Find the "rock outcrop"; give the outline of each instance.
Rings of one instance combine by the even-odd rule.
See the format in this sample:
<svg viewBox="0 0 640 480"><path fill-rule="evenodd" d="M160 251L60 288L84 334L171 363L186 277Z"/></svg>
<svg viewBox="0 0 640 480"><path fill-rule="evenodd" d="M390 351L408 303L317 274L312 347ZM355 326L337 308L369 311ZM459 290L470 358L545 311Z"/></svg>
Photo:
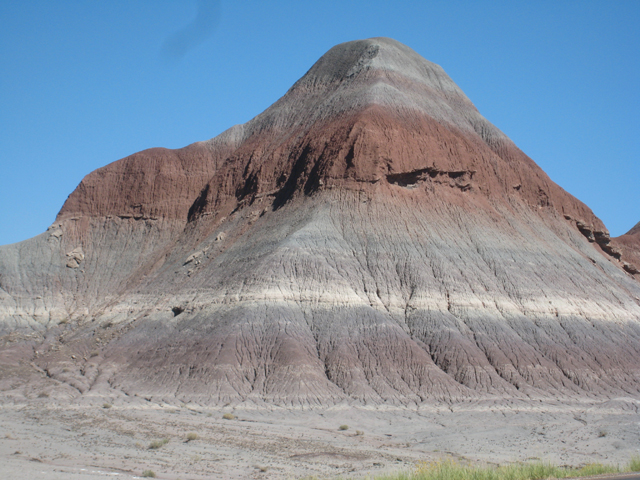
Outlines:
<svg viewBox="0 0 640 480"><path fill-rule="evenodd" d="M640 272L640 223L637 223L630 231L623 235L614 239L615 247L620 254L619 258L621 258L624 270L633 275L638 275Z"/></svg>
<svg viewBox="0 0 640 480"><path fill-rule="evenodd" d="M475 398L523 398L639 395L640 387L640 284L627 265L634 261L622 236L612 242L604 225L589 208L563 190L480 113L442 69L393 39L377 38L340 44L325 54L279 101L245 125L236 126L214 139L174 151L152 148L90 173L67 200L51 229L36 238L0 248L0 329L4 334L5 379L31 364L74 396L121 395L211 403L251 401L293 405L325 405L343 401L402 404ZM29 395L29 389L9 382L11 395Z"/></svg>

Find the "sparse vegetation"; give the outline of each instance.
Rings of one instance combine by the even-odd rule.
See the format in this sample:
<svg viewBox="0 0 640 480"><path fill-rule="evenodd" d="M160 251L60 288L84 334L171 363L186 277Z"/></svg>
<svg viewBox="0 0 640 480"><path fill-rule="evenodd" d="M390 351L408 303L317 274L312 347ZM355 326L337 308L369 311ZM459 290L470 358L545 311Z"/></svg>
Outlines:
<svg viewBox="0 0 640 480"><path fill-rule="evenodd" d="M151 449L158 449L169 443L169 438L165 438L160 440L155 440L150 443L148 448Z"/></svg>
<svg viewBox="0 0 640 480"><path fill-rule="evenodd" d="M188 433L186 437L186 441L188 442L197 440L199 438L197 434L192 432L190 433Z"/></svg>
<svg viewBox="0 0 640 480"><path fill-rule="evenodd" d="M349 429L349 426L345 424L339 426L339 430L344 431L345 431Z"/></svg>
<svg viewBox="0 0 640 480"><path fill-rule="evenodd" d="M142 477L149 478L156 478L156 473L151 470L146 470L142 472Z"/></svg>
<svg viewBox="0 0 640 480"><path fill-rule="evenodd" d="M38 398L48 398L49 396L50 395L46 392L41 392L40 394L39 392Z"/></svg>
<svg viewBox="0 0 640 480"><path fill-rule="evenodd" d="M223 419L228 420L234 420L236 418L235 415L234 415L230 413L225 413L222 417Z"/></svg>
<svg viewBox="0 0 640 480"><path fill-rule="evenodd" d="M375 480L464 480L468 479L481 480L527 480L558 479L572 477L581 477L629 471L640 471L640 457L633 457L625 469L615 465L607 465L596 463L586 465L582 467L561 467L543 462L497 466L481 466L465 465L453 460L426 462L418 464L413 471L375 477Z"/></svg>
<svg viewBox="0 0 640 480"><path fill-rule="evenodd" d="M112 408L112 405L108 403L103 403L103 407L104 409L108 409Z"/></svg>
<svg viewBox="0 0 640 480"><path fill-rule="evenodd" d="M95 357L99 355L99 352L97 351L92 351L90 354L91 359L93 357Z"/></svg>
<svg viewBox="0 0 640 480"><path fill-rule="evenodd" d="M364 435L364 432L360 430L356 430L356 431L355 435L360 436Z"/></svg>

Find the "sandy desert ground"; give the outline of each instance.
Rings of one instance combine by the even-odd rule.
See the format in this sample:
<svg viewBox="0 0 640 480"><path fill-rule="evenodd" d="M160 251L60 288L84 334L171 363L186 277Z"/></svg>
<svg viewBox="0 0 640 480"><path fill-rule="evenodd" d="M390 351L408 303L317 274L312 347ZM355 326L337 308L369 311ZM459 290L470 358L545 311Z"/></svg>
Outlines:
<svg viewBox="0 0 640 480"><path fill-rule="evenodd" d="M412 469L417 463L447 456L479 462L502 463L540 459L570 465L594 462L623 464L640 451L640 418L637 400L627 399L567 404L548 402L507 404L502 401L446 405L424 405L415 408L365 407L342 405L327 409L299 410L249 405L212 409L191 405L121 403L106 409L103 404L89 405L57 403L45 397L25 404L4 403L0 408L0 476L6 480L39 478L50 479L140 478L144 470L152 470L160 479L287 479L311 477L326 478L357 478L379 473ZM169 438L168 444L156 449L149 448L151 441ZM188 433L197 433L198 440L186 441ZM233 413L235 420L223 419L224 413ZM349 425L349 430L339 430L340 425Z"/></svg>

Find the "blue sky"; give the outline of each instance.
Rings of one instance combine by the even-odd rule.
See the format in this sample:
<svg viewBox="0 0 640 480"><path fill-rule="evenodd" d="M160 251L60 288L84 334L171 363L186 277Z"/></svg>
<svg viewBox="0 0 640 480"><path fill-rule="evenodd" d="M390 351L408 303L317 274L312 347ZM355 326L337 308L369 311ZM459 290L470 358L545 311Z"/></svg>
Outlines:
<svg viewBox="0 0 640 480"><path fill-rule="evenodd" d="M0 244L17 242L45 231L64 202L86 173L142 149L157 146L175 148L214 137L232 125L248 121L278 99L329 48L344 41L377 36L393 37L444 68L484 115L542 167L554 181L591 207L615 236L626 232L640 220L640 1L453 1L287 1L229 0L80 1L0 0L0 201Z"/></svg>

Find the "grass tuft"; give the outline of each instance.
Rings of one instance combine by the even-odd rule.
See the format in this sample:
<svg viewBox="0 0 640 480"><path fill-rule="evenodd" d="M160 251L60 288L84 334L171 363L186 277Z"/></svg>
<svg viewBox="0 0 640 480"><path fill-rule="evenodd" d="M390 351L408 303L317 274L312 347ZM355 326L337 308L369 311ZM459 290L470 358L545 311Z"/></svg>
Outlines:
<svg viewBox="0 0 640 480"><path fill-rule="evenodd" d="M339 426L339 430L344 431L349 429L349 426L344 424Z"/></svg>
<svg viewBox="0 0 640 480"><path fill-rule="evenodd" d="M223 419L228 420L234 420L236 418L233 414L229 413L225 413L222 417Z"/></svg>
<svg viewBox="0 0 640 480"><path fill-rule="evenodd" d="M159 440L155 440L150 443L148 448L151 449L158 449L169 443L169 438L164 438L166 439Z"/></svg>
<svg viewBox="0 0 640 480"><path fill-rule="evenodd" d="M155 478L156 476L155 472L154 472L151 470L146 470L142 472L142 477L149 478Z"/></svg>
<svg viewBox="0 0 640 480"><path fill-rule="evenodd" d="M188 433L186 437L186 441L188 442L197 440L199 438L197 434L192 432L190 433Z"/></svg>
<svg viewBox="0 0 640 480"><path fill-rule="evenodd" d="M629 463L628 470L632 472L639 472L640 470L640 456L633 456L630 461Z"/></svg>

